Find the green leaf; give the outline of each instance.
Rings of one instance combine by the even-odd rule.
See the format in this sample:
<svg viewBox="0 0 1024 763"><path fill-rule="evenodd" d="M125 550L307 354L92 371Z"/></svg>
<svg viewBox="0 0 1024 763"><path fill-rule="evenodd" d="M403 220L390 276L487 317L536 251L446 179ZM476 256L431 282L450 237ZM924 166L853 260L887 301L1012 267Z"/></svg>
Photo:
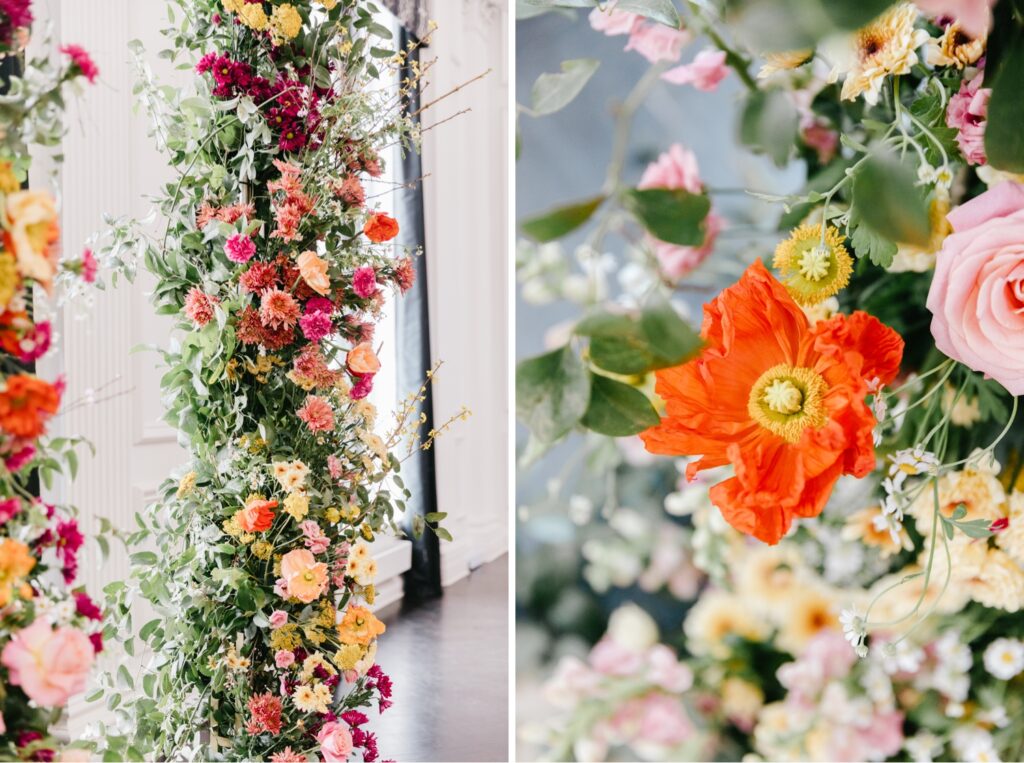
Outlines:
<svg viewBox="0 0 1024 763"><path fill-rule="evenodd" d="M589 429L598 433L615 437L621 437L633 435L659 423L660 419L648 398L638 390L628 385L601 375L592 374L590 402L581 423Z"/></svg>
<svg viewBox="0 0 1024 763"><path fill-rule="evenodd" d="M740 119L740 140L745 146L768 155L776 165L781 167L786 164L794 148L799 126L799 116L795 107L789 97L779 90L757 91L749 94Z"/></svg>
<svg viewBox="0 0 1024 763"><path fill-rule="evenodd" d="M705 242L705 220L710 209L710 200L705 194L694 194L682 189L653 188L641 190L636 189L627 191L624 196L625 206L654 237L664 242L686 246L700 246Z"/></svg>
<svg viewBox="0 0 1024 763"><path fill-rule="evenodd" d="M849 226L851 244L857 257L868 256L872 263L883 268L888 268L892 263L898 248L896 244L876 232L861 221L856 208L851 211Z"/></svg>
<svg viewBox="0 0 1024 763"><path fill-rule="evenodd" d="M633 12L672 28L679 29L681 21L679 15L672 0L619 0L615 5L615 11Z"/></svg>
<svg viewBox="0 0 1024 763"><path fill-rule="evenodd" d="M542 243L549 242L562 237L583 225L603 203L606 197L602 195L587 200L566 205L526 220L521 225L523 232L532 239Z"/></svg>
<svg viewBox="0 0 1024 763"><path fill-rule="evenodd" d="M436 536L443 540L450 541L454 540L451 534L447 529L441 527L437 527L432 529Z"/></svg>
<svg viewBox="0 0 1024 763"><path fill-rule="evenodd" d="M1020 84L1021 72L1024 72L1024 34L1018 34L1004 54L1004 59L991 84L992 90L988 105L985 133L985 149L988 163L997 169L1017 173L1024 172L1024 99L1021 95ZM986 72L986 85L988 85L988 72Z"/></svg>
<svg viewBox="0 0 1024 763"><path fill-rule="evenodd" d="M701 345L700 340L692 330L666 303L656 303L644 309L640 316L600 312L586 318L575 327L576 334L590 337L589 358L597 367L614 373L629 375L646 373L653 370L679 365L697 353Z"/></svg>
<svg viewBox="0 0 1024 763"><path fill-rule="evenodd" d="M890 6L894 4L893 0L858 0L854 2L847 0L819 0L830 20L839 28L850 30L858 29L866 25L882 13Z"/></svg>
<svg viewBox="0 0 1024 763"><path fill-rule="evenodd" d="M678 364L696 355L702 347L702 340L679 315L673 307L665 300L657 298L649 301L641 314L641 331L659 355L670 360L672 365Z"/></svg>
<svg viewBox="0 0 1024 763"><path fill-rule="evenodd" d="M974 538L987 538L993 535L990 529L990 520L978 519L965 522L952 522L959 530L969 537Z"/></svg>
<svg viewBox="0 0 1024 763"><path fill-rule="evenodd" d="M931 235L929 211L920 189L916 187L916 174L892 154L877 154L867 159L857 172L853 180L853 203L862 224L866 224L875 232L893 241L923 246L928 245Z"/></svg>
<svg viewBox="0 0 1024 763"><path fill-rule="evenodd" d="M520 362L516 372L516 401L517 415L539 441L552 443L568 433L582 417L587 408L590 393L589 374L583 362L570 347L566 347Z"/></svg>
<svg viewBox="0 0 1024 763"><path fill-rule="evenodd" d="M134 553L130 557L131 563L136 566L152 566L157 564L158 558L154 552L148 551Z"/></svg>
<svg viewBox="0 0 1024 763"><path fill-rule="evenodd" d="M574 59L561 62L561 73L545 73L540 75L534 83L531 93L531 112L537 116L551 114L565 107L577 96L596 71L600 62L595 59Z"/></svg>

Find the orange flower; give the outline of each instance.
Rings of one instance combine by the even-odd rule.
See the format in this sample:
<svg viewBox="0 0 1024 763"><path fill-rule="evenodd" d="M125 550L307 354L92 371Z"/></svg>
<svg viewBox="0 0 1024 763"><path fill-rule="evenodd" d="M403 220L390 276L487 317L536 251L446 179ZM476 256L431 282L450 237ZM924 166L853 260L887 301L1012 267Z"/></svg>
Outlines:
<svg viewBox="0 0 1024 763"><path fill-rule="evenodd" d="M380 363L369 342L362 342L351 349L347 354L346 363L350 371L356 374L363 375L369 375L376 374L380 369Z"/></svg>
<svg viewBox="0 0 1024 763"><path fill-rule="evenodd" d="M297 259L300 274L309 287L322 296L330 295L330 280L328 274L328 263L312 251L303 251Z"/></svg>
<svg viewBox="0 0 1024 763"><path fill-rule="evenodd" d="M314 555L308 549L294 549L283 556L281 560L281 571L288 597L295 598L304 603L309 603L317 599L326 590L328 582L328 569L326 563L316 562Z"/></svg>
<svg viewBox="0 0 1024 763"><path fill-rule="evenodd" d="M22 579L32 570L36 563L36 559L31 554L28 547L22 542L9 538L5 538L0 543L0 606L6 606L10 601L14 587L20 584Z"/></svg>
<svg viewBox="0 0 1024 763"><path fill-rule="evenodd" d="M275 515L273 510L279 503L275 500L266 500L256 497L248 500L244 507L235 513L234 518L243 531L250 533L267 531L271 526Z"/></svg>
<svg viewBox="0 0 1024 763"><path fill-rule="evenodd" d="M382 213L376 213L371 216L365 225L364 232L371 241L378 243L384 242L392 239L399 233L399 226L397 220Z"/></svg>
<svg viewBox="0 0 1024 763"><path fill-rule="evenodd" d="M338 625L339 639L343 644L353 644L368 645L386 630L385 625L371 612L366 608L356 605L350 605L346 611L344 616Z"/></svg>
<svg viewBox="0 0 1024 763"><path fill-rule="evenodd" d="M59 236L59 227L55 201L50 194L33 191L18 191L6 197L6 245L16 256L19 271L22 275L33 279L49 293L52 289L52 279L56 272L58 253L55 244Z"/></svg>
<svg viewBox="0 0 1024 763"><path fill-rule="evenodd" d="M20 374L7 377L0 392L0 429L18 437L33 439L41 435L49 418L58 411L60 400L60 393L55 386L34 376Z"/></svg>
<svg viewBox="0 0 1024 763"><path fill-rule="evenodd" d="M875 466L872 432L876 420L865 402L870 385L891 383L898 372L903 350L903 339L872 316L862 312L837 316L812 326L788 292L758 261L733 285L706 306L702 334L706 345L700 356L683 365L657 372L656 392L666 401L666 418L640 435L650 453L702 456L686 468L689 480L703 469L733 464L734 476L712 487L710 497L728 522L738 530L774 545L787 533L794 517L813 517L820 514L837 479L843 474L865 477Z"/></svg>

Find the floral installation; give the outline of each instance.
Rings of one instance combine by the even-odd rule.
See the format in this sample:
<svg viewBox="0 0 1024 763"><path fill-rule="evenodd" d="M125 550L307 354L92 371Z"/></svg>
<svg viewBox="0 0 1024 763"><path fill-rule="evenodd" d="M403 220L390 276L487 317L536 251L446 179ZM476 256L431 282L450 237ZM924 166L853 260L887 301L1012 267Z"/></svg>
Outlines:
<svg viewBox="0 0 1024 763"><path fill-rule="evenodd" d="M163 484L158 501L137 516L138 528L123 535L134 552L132 578L107 586L114 626L129 655L144 647L151 655L138 675L110 674L90 699L105 697L109 714L90 731L96 749L111 757L305 761L377 760L380 752L369 718L391 706L392 680L374 660L385 626L373 612L377 566L370 543L381 534L405 535L400 523L408 494L398 474L401 459L417 448L425 448L465 410L430 432L421 432L425 385L400 403L393 426L382 425L368 397L381 366L373 331L389 295L406 293L414 284L413 252L393 251L402 222L389 214L390 186L383 191L384 149L417 150L421 127L403 104L431 63L420 64L416 50L426 39L396 51L373 3L362 0L279 1L183 0L170 4L167 58L194 72L192 87L179 90L155 82L138 47L139 97L154 122L153 135L177 172L157 203L167 228L155 237L142 221L115 220L97 250L100 260L131 276L136 256L156 278L156 311L176 318L176 338L163 354L166 416L191 454L188 466ZM415 535L428 528L449 539L439 512L413 522ZM145 598L156 616L139 623L134 604Z"/></svg>
<svg viewBox="0 0 1024 763"><path fill-rule="evenodd" d="M79 552L85 541L73 506L49 504L39 497L40 484L50 489L56 480L75 477L81 439L51 436L54 418L71 407L64 402L64 378L49 380L35 374L35 363L49 352L55 339L46 301L64 290L57 280L90 283L96 279L95 261L88 249L75 259L60 259L58 209L52 191L27 187L29 150L57 144L63 134L63 100L82 78L93 81L97 70L89 55L76 45L63 48L57 61L26 54L33 17L30 2L0 3L0 55L15 59L0 110L0 311L0 592L0 756L13 760L53 760L59 754L75 754L65 740L59 740L56 728L70 699L83 692L98 654L103 651L103 611L82 586L76 585Z"/></svg>
<svg viewBox="0 0 1024 763"><path fill-rule="evenodd" d="M626 596L637 601L622 618L643 633L623 636L614 616L604 638L589 620L581 631L595 646L557 667L548 692L564 713L524 731L543 757L592 759L939 760L1019 760L1024 739L1008 720L1024 707L1020 660L1024 575L1019 513L1021 442L1017 396L1024 391L1020 337L1024 157L1014 124L1021 105L1010 74L1024 55L1024 29L1010 2L885 2L856 7L827 0L799 19L781 2L604 3L585 14L593 33L626 39L624 55L640 54L651 65L615 111L615 138L604 184L596 195L523 220L518 264L523 298L536 304L563 299L578 304L583 316L548 333L548 353L522 361L517 372L517 408L531 435L521 455L526 466L577 431L581 458L520 514L527 526L552 513L565 512L581 537L575 571L598 610ZM803 167L806 187L792 195L748 188L755 232L736 246L721 190L703 181L695 153L672 143L635 179L628 172L631 121L654 88L691 87L703 93L727 84L740 93L739 142L781 168ZM540 78L521 114L538 118L570 104L601 63L582 58ZM691 291L708 294L697 332L681 297ZM663 506L638 512L642 491L661 491ZM582 238L573 263L560 240L571 233ZM557 642L556 608L538 615ZM660 668L690 677L666 688Z"/></svg>

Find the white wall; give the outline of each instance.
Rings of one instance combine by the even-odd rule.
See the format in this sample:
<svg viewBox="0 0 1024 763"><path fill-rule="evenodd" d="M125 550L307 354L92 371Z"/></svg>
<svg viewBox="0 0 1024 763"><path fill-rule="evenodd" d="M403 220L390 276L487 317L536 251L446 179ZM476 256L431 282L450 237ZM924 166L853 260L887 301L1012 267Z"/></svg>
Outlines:
<svg viewBox="0 0 1024 763"><path fill-rule="evenodd" d="M470 569L508 552L508 342L508 117L507 28L510 3L493 0L431 0L431 17L439 24L431 46L422 52L423 59L439 58L427 76L424 104L491 68L491 73L428 110L421 116L425 127L468 107L471 111L425 134L423 152L427 260L432 354L445 364L434 384L434 416L437 423L466 404L474 414L440 438L436 446L438 509L450 513L446 523L455 541L442 544L442 579L446 585L464 576Z"/></svg>

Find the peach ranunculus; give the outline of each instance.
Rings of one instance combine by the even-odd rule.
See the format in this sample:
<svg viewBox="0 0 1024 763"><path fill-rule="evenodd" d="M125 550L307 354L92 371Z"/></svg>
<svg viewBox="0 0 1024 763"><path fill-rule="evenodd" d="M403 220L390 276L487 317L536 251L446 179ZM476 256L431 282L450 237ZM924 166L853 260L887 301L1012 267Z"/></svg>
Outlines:
<svg viewBox="0 0 1024 763"><path fill-rule="evenodd" d="M41 617L31 625L17 633L4 648L0 660L9 671L11 684L20 686L27 696L41 706L54 708L64 706L70 697L85 690L87 677L95 659L95 651L90 640L82 631L67 627L54 628Z"/></svg>
<svg viewBox="0 0 1024 763"><path fill-rule="evenodd" d="M312 251L303 251L297 259L300 275L309 287L322 296L327 296L330 292L330 280L328 274L328 263Z"/></svg>
<svg viewBox="0 0 1024 763"><path fill-rule="evenodd" d="M320 562L316 562L314 555L307 549L295 549L284 555L281 561L281 573L284 580L288 596L293 597L304 603L309 603L319 598L326 588L327 584L327 564Z"/></svg>
<svg viewBox="0 0 1024 763"><path fill-rule="evenodd" d="M1014 396L1024 394L1024 184L1005 182L952 210L947 217L954 231L945 240L937 255L935 272L926 305L933 315L931 329L937 348L948 356L1000 383Z"/></svg>
<svg viewBox="0 0 1024 763"><path fill-rule="evenodd" d="M346 611L344 616L338 624L339 639L342 644L353 644L368 645L386 631L386 626L371 612L366 608L356 605L350 605Z"/></svg>
<svg viewBox="0 0 1024 763"><path fill-rule="evenodd" d="M369 375L376 374L380 369L380 363L369 342L362 342L351 349L347 354L346 365L351 372L361 375Z"/></svg>
<svg viewBox="0 0 1024 763"><path fill-rule="evenodd" d="M399 233L399 224L395 219L383 213L375 213L369 218L364 227L364 232L370 240L376 243L381 243L393 239Z"/></svg>
<svg viewBox="0 0 1024 763"><path fill-rule="evenodd" d="M25 277L35 280L49 293L52 288L52 281L57 269L57 250L54 245L59 237L59 226L55 202L52 196L46 193L25 190L7 195L4 226L7 240L17 259L19 272Z"/></svg>
<svg viewBox="0 0 1024 763"><path fill-rule="evenodd" d="M316 737L321 747L321 753L326 763L339 763L347 760L353 749L353 738L346 724L338 721L331 721L322 726Z"/></svg>
<svg viewBox="0 0 1024 763"><path fill-rule="evenodd" d="M275 514L273 510L279 505L277 500L266 500L258 497L249 499L243 508L236 512L234 517L240 528L247 533L263 532L271 528Z"/></svg>

